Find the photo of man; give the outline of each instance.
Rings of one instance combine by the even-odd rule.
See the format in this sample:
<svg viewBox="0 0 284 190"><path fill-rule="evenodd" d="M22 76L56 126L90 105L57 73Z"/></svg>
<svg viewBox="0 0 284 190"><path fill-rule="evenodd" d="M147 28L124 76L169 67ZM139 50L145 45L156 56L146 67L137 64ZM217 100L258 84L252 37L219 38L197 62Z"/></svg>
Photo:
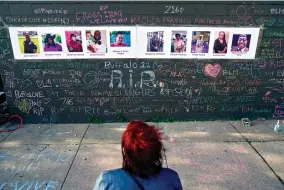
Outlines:
<svg viewBox="0 0 284 190"><path fill-rule="evenodd" d="M83 52L82 44L81 31L65 31L66 40L67 48L69 52Z"/></svg>
<svg viewBox="0 0 284 190"><path fill-rule="evenodd" d="M232 53L245 53L249 52L249 50L251 35L249 34L234 34L233 36L232 47L231 49Z"/></svg>
<svg viewBox="0 0 284 190"><path fill-rule="evenodd" d="M217 54L226 54L227 52L227 47L228 49L227 45L229 38L229 32L221 31L217 31L216 33L215 31L215 35L216 41L215 39L213 50L214 50L213 52Z"/></svg>
<svg viewBox="0 0 284 190"><path fill-rule="evenodd" d="M23 54L36 54L40 53L39 48L38 49L39 45L38 35L37 31L18 31L18 39L20 48L20 52Z"/></svg>
<svg viewBox="0 0 284 190"><path fill-rule="evenodd" d="M111 32L110 33L110 47L130 47L131 45L130 35L130 31L113 31Z"/></svg>
<svg viewBox="0 0 284 190"><path fill-rule="evenodd" d="M86 35L87 47L88 53L106 53L107 51L106 40L107 42L106 31L104 30L101 31L97 30L93 31L93 30L91 31L86 31Z"/></svg>
<svg viewBox="0 0 284 190"><path fill-rule="evenodd" d="M185 53L186 51L187 36L187 32L185 31L172 31L171 48L171 52L174 53Z"/></svg>
<svg viewBox="0 0 284 190"><path fill-rule="evenodd" d="M61 39L61 35L59 34L53 34L47 33L49 34L46 34L42 36L44 48L44 52L61 52L62 50L62 48L61 43L62 43Z"/></svg>
<svg viewBox="0 0 284 190"><path fill-rule="evenodd" d="M210 31L193 31L192 34L191 51L193 53L208 53L209 51Z"/></svg>
<svg viewBox="0 0 284 190"><path fill-rule="evenodd" d="M163 52L164 50L164 42L163 38L164 32L162 31L159 31L155 32L147 32L147 40L148 38L147 47L147 52Z"/></svg>

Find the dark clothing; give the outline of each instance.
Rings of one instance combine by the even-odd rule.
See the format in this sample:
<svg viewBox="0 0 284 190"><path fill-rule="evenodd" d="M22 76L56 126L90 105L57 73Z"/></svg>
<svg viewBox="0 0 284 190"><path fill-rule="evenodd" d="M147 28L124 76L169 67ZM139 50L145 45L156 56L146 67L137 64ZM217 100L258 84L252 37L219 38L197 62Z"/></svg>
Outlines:
<svg viewBox="0 0 284 190"><path fill-rule="evenodd" d="M76 41L70 40L67 46L70 53L71 52L83 52L82 46L80 42Z"/></svg>
<svg viewBox="0 0 284 190"><path fill-rule="evenodd" d="M219 39L216 39L214 43L214 53L221 53L218 51L223 51L226 46L227 48L227 44L225 40L224 40L222 44ZM222 53L227 53L227 50L224 52Z"/></svg>
<svg viewBox="0 0 284 190"><path fill-rule="evenodd" d="M152 38L150 41L150 51L155 52L157 52L160 46L159 39L157 38Z"/></svg>
<svg viewBox="0 0 284 190"><path fill-rule="evenodd" d="M24 43L24 53L29 53L30 54L35 53L35 50L37 50L37 46L31 41L29 41L25 40Z"/></svg>
<svg viewBox="0 0 284 190"><path fill-rule="evenodd" d="M135 182L133 178L121 168L117 169L106 171L100 174L96 181L96 183L93 189L94 190L139 190L138 186ZM141 183L145 190L183 190L182 185L180 179L178 175L174 170L166 168L162 168L159 174L146 178L146 179L138 177L134 177Z"/></svg>

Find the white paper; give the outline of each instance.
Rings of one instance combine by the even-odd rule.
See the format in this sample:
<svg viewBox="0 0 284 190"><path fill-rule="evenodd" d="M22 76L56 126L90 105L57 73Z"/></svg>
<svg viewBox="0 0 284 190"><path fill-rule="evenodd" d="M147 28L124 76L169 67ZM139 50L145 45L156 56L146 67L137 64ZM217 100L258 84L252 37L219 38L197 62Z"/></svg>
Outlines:
<svg viewBox="0 0 284 190"><path fill-rule="evenodd" d="M66 58L68 59L72 58L79 59L87 58L85 56L84 48L84 45L85 39L83 35L83 28L81 27L65 27L63 31L64 40L65 54Z"/></svg>
<svg viewBox="0 0 284 190"><path fill-rule="evenodd" d="M11 41L15 59L88 59L111 58L154 58L177 59L254 59L255 57L260 28L242 28L208 27L135 27L117 27L100 26L96 27L9 27ZM225 39L222 38L225 33Z"/></svg>
<svg viewBox="0 0 284 190"><path fill-rule="evenodd" d="M46 28L38 28L39 34L40 44L40 51L39 58L53 59L51 58L58 59L65 58L65 54L66 50L65 43L64 44L65 37L64 37L62 28L48 27Z"/></svg>
<svg viewBox="0 0 284 190"><path fill-rule="evenodd" d="M212 51L211 58L222 59L230 58L228 53L230 50L229 43L231 39L232 35L231 35L233 30L231 29L233 28L223 28L219 27L221 28L212 28L211 30L212 42L210 45L210 50Z"/></svg>
<svg viewBox="0 0 284 190"><path fill-rule="evenodd" d="M136 27L130 27L126 26L124 27L108 27L107 37L108 49L108 58L135 58L136 56L137 51L136 47L137 43L136 36Z"/></svg>
<svg viewBox="0 0 284 190"><path fill-rule="evenodd" d="M171 36L171 28L167 27L138 27L137 30L137 48L138 52L137 56L140 58L166 58L169 56L170 52L170 46L171 40L170 42Z"/></svg>
<svg viewBox="0 0 284 190"><path fill-rule="evenodd" d="M170 53L168 54L167 55L168 58L172 58L174 59L179 58L183 59L185 58L189 58L189 53L190 51L188 41L190 33L190 31L185 27L171 27L170 30L170 37L166 42L167 46L165 47L168 49L170 49ZM170 40L170 44L168 46L168 40Z"/></svg>
<svg viewBox="0 0 284 190"><path fill-rule="evenodd" d="M109 48L108 43L108 35L109 37L108 27L84 27L83 32L83 48L85 53L85 57L88 58L104 58L108 57Z"/></svg>
<svg viewBox="0 0 284 190"><path fill-rule="evenodd" d="M38 28L32 27L23 27L19 28L13 27L9 29L10 37L12 45L14 55L15 59L38 59L40 58L41 50L40 44L41 40Z"/></svg>
<svg viewBox="0 0 284 190"><path fill-rule="evenodd" d="M211 57L212 57L212 50L210 47L212 43L212 34L211 30L213 29L206 27L193 27L189 29L190 36L189 40L190 38L189 44L190 42L189 49L190 51L189 56L190 58L207 59Z"/></svg>
<svg viewBox="0 0 284 190"><path fill-rule="evenodd" d="M228 44L229 49L227 58L232 59L255 59L255 57L257 46L259 33L260 29L258 28L233 28L235 29L231 29L231 37Z"/></svg>

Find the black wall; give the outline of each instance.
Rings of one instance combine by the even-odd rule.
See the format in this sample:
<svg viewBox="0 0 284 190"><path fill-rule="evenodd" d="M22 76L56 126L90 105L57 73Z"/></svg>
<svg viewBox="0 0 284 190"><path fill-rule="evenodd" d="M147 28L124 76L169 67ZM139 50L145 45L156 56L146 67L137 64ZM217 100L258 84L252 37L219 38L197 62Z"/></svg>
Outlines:
<svg viewBox="0 0 284 190"><path fill-rule="evenodd" d="M177 2L153 2L89 2L69 3L55 2L41 3L33 2L0 2L0 69L7 98L10 113L22 115L25 123L52 123L118 121L133 119L141 119L151 121L237 119L243 117L252 117L279 118L284 117L284 50L282 46L284 42L284 2L278 2ZM100 25L129 25L166 26L187 26L262 27L257 53L256 60L186 60L120 59L98 60L94 59L86 60L14 60L7 27L12 26L98 26ZM222 69L217 77L205 76L203 71L206 64L219 64ZM173 6L182 12L172 13L168 6ZM129 86L131 79L134 87ZM122 81L122 87L118 86Z"/></svg>

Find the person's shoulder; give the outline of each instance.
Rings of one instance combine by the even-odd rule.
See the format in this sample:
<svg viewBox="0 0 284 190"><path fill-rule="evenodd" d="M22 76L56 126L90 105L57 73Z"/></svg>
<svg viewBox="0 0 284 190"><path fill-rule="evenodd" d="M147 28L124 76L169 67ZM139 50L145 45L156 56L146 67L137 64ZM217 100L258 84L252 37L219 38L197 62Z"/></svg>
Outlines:
<svg viewBox="0 0 284 190"><path fill-rule="evenodd" d="M162 168L161 171L161 173L175 176L178 176L178 173L174 170L170 168Z"/></svg>
<svg viewBox="0 0 284 190"><path fill-rule="evenodd" d="M120 175L125 172L123 170L122 168L118 168L116 169L106 170L101 173L100 175L103 177L107 177Z"/></svg>

